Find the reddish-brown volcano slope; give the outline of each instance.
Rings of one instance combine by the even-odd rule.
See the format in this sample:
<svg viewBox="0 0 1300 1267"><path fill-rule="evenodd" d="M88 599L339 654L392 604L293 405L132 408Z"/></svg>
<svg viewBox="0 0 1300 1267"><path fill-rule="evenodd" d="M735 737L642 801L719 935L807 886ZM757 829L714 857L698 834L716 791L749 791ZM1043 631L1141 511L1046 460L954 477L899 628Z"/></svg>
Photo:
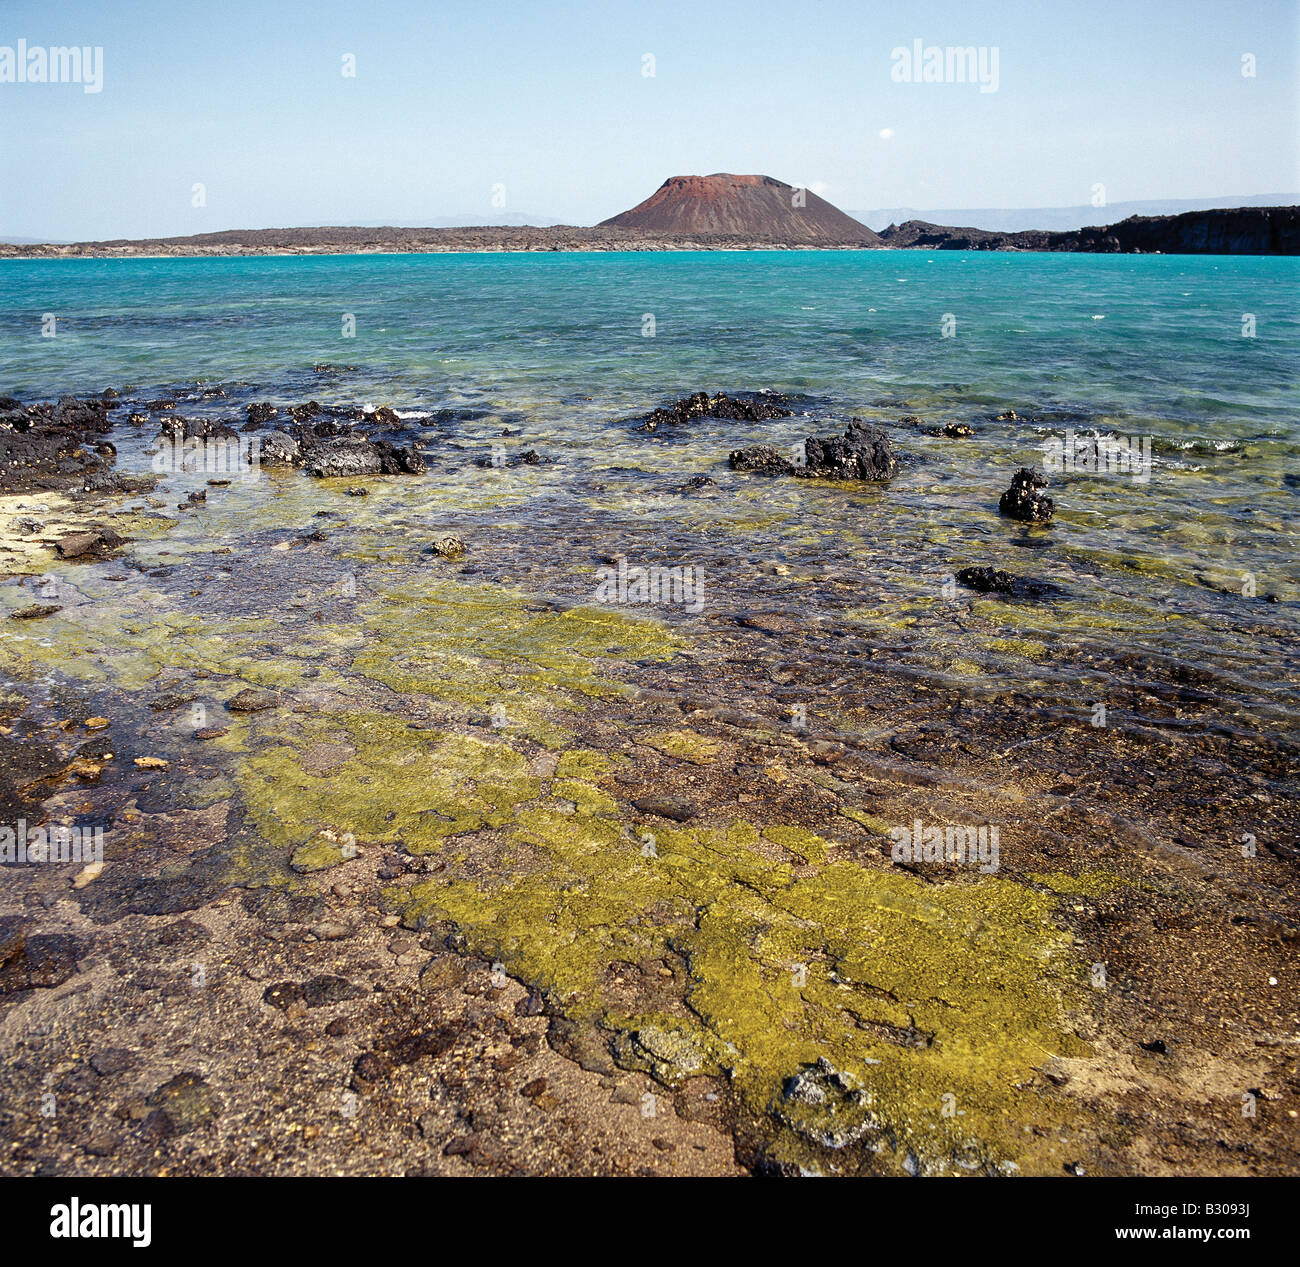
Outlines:
<svg viewBox="0 0 1300 1267"><path fill-rule="evenodd" d="M809 244L881 246L879 235L808 190L800 190L768 176L720 174L705 176L681 176L669 178L651 197L630 210L603 222L601 226L694 235L726 235L751 240Z"/></svg>

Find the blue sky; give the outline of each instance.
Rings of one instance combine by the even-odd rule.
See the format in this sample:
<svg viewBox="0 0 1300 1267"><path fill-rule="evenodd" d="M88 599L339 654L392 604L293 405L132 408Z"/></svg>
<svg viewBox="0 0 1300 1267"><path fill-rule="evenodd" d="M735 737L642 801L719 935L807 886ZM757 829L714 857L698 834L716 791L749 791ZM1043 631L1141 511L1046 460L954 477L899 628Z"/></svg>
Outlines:
<svg viewBox="0 0 1300 1267"><path fill-rule="evenodd" d="M0 83L0 233L71 238L181 234L237 227L426 221L439 216L491 214L494 186L504 186L504 211L588 224L636 204L672 174L755 171L814 188L841 207L1029 207L1086 204L1099 183L1110 202L1287 192L1300 188L1300 88L1295 0L1096 0L1092 3L859 0L522 3L518 0L278 0L71 0L0 0L0 46L102 45L104 90L89 94L76 84ZM999 85L990 94L969 83L894 83L891 50L914 42L998 49ZM341 75L343 54L356 56L356 78ZM1242 55L1257 57L1255 78L1241 75ZM192 206L195 182L205 186L206 206ZM654 55L654 77L643 75L643 54Z"/></svg>

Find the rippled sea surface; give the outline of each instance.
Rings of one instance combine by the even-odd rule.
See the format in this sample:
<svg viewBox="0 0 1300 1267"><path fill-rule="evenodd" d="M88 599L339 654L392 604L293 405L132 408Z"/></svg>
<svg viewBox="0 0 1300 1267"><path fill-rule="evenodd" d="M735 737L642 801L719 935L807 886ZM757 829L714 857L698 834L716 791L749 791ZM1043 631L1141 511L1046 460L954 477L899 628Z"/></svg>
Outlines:
<svg viewBox="0 0 1300 1267"><path fill-rule="evenodd" d="M212 1153L121 1132L121 1096L68 1071L70 1051L152 1051L135 1084L157 1096L211 1082L228 1109L220 1146L255 1173L392 1172L399 1158L464 1167L460 1123L497 1104L516 1153L481 1160L503 1173L647 1171L606 1148L615 1082L586 1083L555 1116L529 1098L554 1066L500 1063L503 1032L589 1071L643 1076L619 1126L656 1166L783 1173L1295 1173L1295 1132L1283 1098L1294 1081L1297 797L1300 265L1289 259L923 253L878 251L38 261L0 263L0 392L27 401L113 389L116 474L157 471L161 479L0 497L0 816L107 830L103 869L6 865L6 920L92 940L95 988L54 993L0 1069L0 1103L19 1107L59 1093L59 1132L30 1109L0 1113L14 1164L46 1172L213 1173ZM420 451L423 474L315 479L299 468L161 470L160 430L177 417L245 425L248 405L316 402L334 427L382 405L385 439ZM887 428L900 469L875 485L738 472L728 454L761 442L790 455L856 416ZM1053 470L1051 523L1026 525L998 513L1017 468L1048 465L1053 443L1120 436L1151 460L1134 470ZM642 430L643 414L696 391L771 393L790 413L756 423L707 418ZM692 592L650 608L602 606L602 571L623 555L628 566L691 568ZM674 1122L715 1123L707 1159L641 1122L649 1084L675 1095ZM214 989L162 988L162 965L210 928ZM102 523L127 540L107 558L56 556L64 534ZM971 565L1019 577L1011 595L977 593L956 580ZM303 1001L318 982L344 987L338 1031ZM470 959L510 978L517 1003L464 976ZM361 1092L364 1131L338 1114L339 1087ZM565 1161L535 1143L537 1125L563 1134ZM400 1072L422 1059L455 1078ZM72 1154L60 1140L111 1140Z"/></svg>
<svg viewBox="0 0 1300 1267"><path fill-rule="evenodd" d="M982 688L1009 683L1069 708L1122 682L1130 691L1180 665L1232 729L1264 734L1295 721L1296 678L1300 316L1295 304L1300 267L1294 259L868 252L715 252L14 261L0 267L0 390L27 399L116 387L128 401L175 394L178 412L236 418L250 400L396 407L433 464L431 474L402 488L400 513L462 530L505 521L559 558L584 523L595 546L656 562L704 565L717 601L799 611L878 642L890 667ZM732 475L727 452L760 441L790 450L809 434L835 434L852 415L889 425L904 466L887 490ZM998 516L997 499L1018 466L1042 464L1045 442L1072 434L1134 437L1151 443L1151 477L1077 471L1054 474L1055 523L1031 529ZM709 419L653 436L636 431L630 417L696 390L787 392L795 416L754 425ZM1019 604L962 593L961 622L955 627L948 577L967 564L990 564L1061 587L1054 600ZM544 468L485 472L474 463L496 443L556 459ZM720 486L686 498L681 486L704 473ZM951 421L971 424L969 439L932 434ZM145 464L153 427L143 427L134 460ZM57 337L40 337L44 314L55 314ZM310 485L294 494L307 516ZM576 574L573 597L592 582Z"/></svg>

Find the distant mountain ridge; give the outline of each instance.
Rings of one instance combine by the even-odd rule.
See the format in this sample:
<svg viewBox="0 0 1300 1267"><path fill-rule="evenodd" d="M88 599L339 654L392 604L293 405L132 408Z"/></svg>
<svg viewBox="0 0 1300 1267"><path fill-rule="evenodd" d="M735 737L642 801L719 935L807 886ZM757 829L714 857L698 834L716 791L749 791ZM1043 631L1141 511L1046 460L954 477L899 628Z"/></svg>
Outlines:
<svg viewBox="0 0 1300 1267"><path fill-rule="evenodd" d="M686 235L728 236L749 241L813 245L880 245L879 235L810 191L790 185L769 176L717 173L707 176L678 176L669 178L655 193L634 208L601 222L598 228L616 228Z"/></svg>
<svg viewBox="0 0 1300 1267"><path fill-rule="evenodd" d="M903 207L868 210L851 210L846 213L878 232L889 225L915 221L936 224L966 226L986 231L1007 233L1027 231L1067 232L1085 227L1113 224L1133 216L1172 216L1194 211L1248 207L1276 207L1300 203L1300 193L1279 193L1196 199L1174 199L1115 202L1103 206L1083 205L1064 207L1028 208L924 209Z"/></svg>
<svg viewBox="0 0 1300 1267"><path fill-rule="evenodd" d="M1086 227L1072 232L1058 233L1038 231L995 233L969 227L955 228L915 220L887 227L881 234L883 244L894 249L1027 251L1113 253L1300 255L1300 206L1273 207L1250 207L1189 212L1170 217L1132 217L1111 225Z"/></svg>

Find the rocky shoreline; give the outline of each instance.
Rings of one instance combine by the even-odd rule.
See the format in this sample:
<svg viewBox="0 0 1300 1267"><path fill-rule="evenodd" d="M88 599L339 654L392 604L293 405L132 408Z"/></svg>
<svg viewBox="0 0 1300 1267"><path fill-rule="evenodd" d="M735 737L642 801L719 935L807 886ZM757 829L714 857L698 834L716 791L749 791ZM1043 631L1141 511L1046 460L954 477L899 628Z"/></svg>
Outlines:
<svg viewBox="0 0 1300 1267"><path fill-rule="evenodd" d="M510 500L451 510L431 498L462 468L528 497L546 495L547 444L507 426L520 451L491 471L390 408L226 397L214 387L201 396L2 401L3 510L15 527L0 579L7 683L0 697L0 819L38 830L103 828L103 861L7 864L0 919L0 1123L9 1174L956 1174L1293 1173L1294 1007L1281 988L1297 961L1294 744L1228 730L1209 673L1110 643L1133 672L1101 729L1078 698L1049 702L1023 682L925 676L909 658L910 616L853 555L793 541L779 560L730 528L708 539L676 509L695 500L815 496L866 520L914 466L927 427L970 450L986 417L934 427L910 414L887 426L805 411L779 392L697 392L607 425L639 446L689 444L695 429L720 421L739 442L690 481L673 474L662 514L593 492L572 508L548 501L551 530L521 532ZM653 620L590 600L613 543L651 557L705 557L712 587L702 615L660 608ZM958 641L1006 610L1074 602L1065 588L980 561L987 537L952 543L953 588L936 600ZM1071 495L1010 462L984 497L994 524L1045 571ZM255 441L265 485L243 486L237 472L117 469L122 456L222 446L247 456ZM922 855L920 824L978 823L1002 832L998 872ZM802 450L748 445L756 428L796 425ZM898 853L897 825L917 823L916 855ZM1090 643L1051 649L1089 672ZM1236 846L1244 823L1260 843L1249 856ZM866 604L894 623L854 624Z"/></svg>

